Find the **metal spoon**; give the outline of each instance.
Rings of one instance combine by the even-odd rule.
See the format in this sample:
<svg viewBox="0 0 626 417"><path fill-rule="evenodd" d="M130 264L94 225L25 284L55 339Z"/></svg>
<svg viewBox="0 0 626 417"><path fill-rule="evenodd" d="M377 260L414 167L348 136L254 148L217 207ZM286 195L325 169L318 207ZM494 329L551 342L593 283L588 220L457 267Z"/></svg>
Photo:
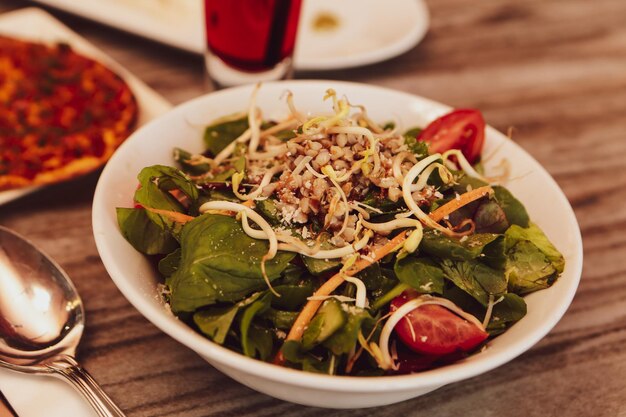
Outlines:
<svg viewBox="0 0 626 417"><path fill-rule="evenodd" d="M66 380L88 400L98 414L103 417L124 417L123 413L104 392L95 381L78 363L74 357L84 328L84 311L81 299L67 274L51 259L28 241L11 230L0 226L0 366L19 372L52 375Z"/></svg>

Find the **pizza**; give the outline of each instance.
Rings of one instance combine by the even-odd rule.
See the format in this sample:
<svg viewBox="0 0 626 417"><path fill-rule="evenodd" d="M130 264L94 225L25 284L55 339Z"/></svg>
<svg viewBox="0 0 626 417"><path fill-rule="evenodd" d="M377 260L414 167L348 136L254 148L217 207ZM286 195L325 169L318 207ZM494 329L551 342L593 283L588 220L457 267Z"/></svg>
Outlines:
<svg viewBox="0 0 626 417"><path fill-rule="evenodd" d="M123 79L100 63L75 52L67 44L46 45L0 36L0 190L52 183L68 179L94 170L103 164L130 133L138 118L138 107L134 95Z"/></svg>

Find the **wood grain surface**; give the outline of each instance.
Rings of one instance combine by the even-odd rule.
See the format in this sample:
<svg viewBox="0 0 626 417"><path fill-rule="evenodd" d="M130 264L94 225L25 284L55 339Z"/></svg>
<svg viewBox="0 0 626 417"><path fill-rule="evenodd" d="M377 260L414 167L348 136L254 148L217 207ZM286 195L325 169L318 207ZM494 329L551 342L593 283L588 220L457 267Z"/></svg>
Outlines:
<svg viewBox="0 0 626 417"><path fill-rule="evenodd" d="M397 405L365 410L324 411L283 402L252 391L222 375L193 353L155 328L130 305L112 283L99 259L91 232L91 201L98 174L45 189L0 208L0 222L32 239L60 263L74 280L86 304L88 321L80 357L84 364L129 416L319 416L408 416L626 416L626 0L429 0L433 23L424 41L416 49L390 61L362 68L320 73L296 73L296 78L327 78L371 83L418 94L458 107L479 107L489 123L502 131L514 126L514 139L531 154L555 177L574 207L584 236L584 275L572 306L554 330L531 350L506 365L481 376L442 388L430 394ZM52 13L107 53L175 104L203 93L203 71L201 58L56 11ZM0 12L33 5L22 0L0 0Z"/></svg>

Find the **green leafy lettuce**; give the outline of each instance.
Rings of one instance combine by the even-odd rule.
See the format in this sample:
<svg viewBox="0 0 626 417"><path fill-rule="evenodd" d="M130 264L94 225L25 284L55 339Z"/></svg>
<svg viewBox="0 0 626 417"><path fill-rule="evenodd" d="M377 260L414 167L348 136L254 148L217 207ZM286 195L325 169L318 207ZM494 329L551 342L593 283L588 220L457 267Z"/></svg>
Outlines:
<svg viewBox="0 0 626 417"><path fill-rule="evenodd" d="M441 264L445 277L458 287L476 299L477 301L486 306L489 302L489 295L496 297L507 292L507 281L504 273L475 260L469 261L456 261L446 259Z"/></svg>
<svg viewBox="0 0 626 417"><path fill-rule="evenodd" d="M228 216L208 214L204 214L185 224L181 236L181 258L179 267L167 280L171 293L170 301L173 312L192 312L200 307L223 301L236 301L255 291L266 288L261 269L261 260L268 250L268 243L251 238L245 233L237 220ZM271 260L265 262L267 275L270 281L276 280L295 255L291 253L280 252Z"/></svg>
<svg viewBox="0 0 626 417"><path fill-rule="evenodd" d="M247 116L242 116L242 117L234 120L220 121L209 126L205 129L204 138L206 149L214 155L216 155L229 145L234 140L242 134L249 128Z"/></svg>
<svg viewBox="0 0 626 417"><path fill-rule="evenodd" d="M461 261L474 259L482 253L486 246L501 238L499 235L491 233L475 234L469 236L463 240L449 237L437 231L431 230L425 232L419 247L420 251L429 255L442 259L448 259Z"/></svg>
<svg viewBox="0 0 626 417"><path fill-rule="evenodd" d="M505 234L505 248L507 255L507 259L505 272L508 279L509 288L513 293L524 294L549 287L563 270L564 266L564 259L562 255L552 244L541 230L535 225L531 223L528 228L523 228L516 225L511 226Z"/></svg>
<svg viewBox="0 0 626 417"><path fill-rule="evenodd" d="M145 209L141 208L116 208L118 223L121 231L126 240L137 250L148 255L161 254L167 254L173 251L178 247L178 243L166 227L161 227L150 219Z"/></svg>
<svg viewBox="0 0 626 417"><path fill-rule="evenodd" d="M400 282L404 283L415 289L421 293L435 293L439 294L443 293L445 275L441 267L431 259L427 258L420 258L412 256L407 256L401 259L397 259L395 264L394 271Z"/></svg>
<svg viewBox="0 0 626 417"><path fill-rule="evenodd" d="M185 173L175 168L161 165L154 165L143 169L138 176L140 186L135 193L135 201L139 204L146 207L185 213L186 211L185 207L171 192L176 190L185 195L191 202L195 202L198 197L198 188Z"/></svg>

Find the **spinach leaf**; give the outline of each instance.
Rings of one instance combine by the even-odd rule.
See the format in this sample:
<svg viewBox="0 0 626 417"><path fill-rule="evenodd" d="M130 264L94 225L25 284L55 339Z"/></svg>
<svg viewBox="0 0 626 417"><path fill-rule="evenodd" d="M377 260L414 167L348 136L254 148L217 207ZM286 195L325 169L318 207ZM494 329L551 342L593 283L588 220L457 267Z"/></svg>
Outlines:
<svg viewBox="0 0 626 417"><path fill-rule="evenodd" d="M397 259L394 268L395 273L399 280L417 290L421 293L433 293L442 294L444 286L444 275L443 271L435 262L428 258L420 258L413 256L407 256L401 259Z"/></svg>
<svg viewBox="0 0 626 417"><path fill-rule="evenodd" d="M404 132L404 136L408 136L412 138L417 138L422 131L423 129L420 127L413 127Z"/></svg>
<svg viewBox="0 0 626 417"><path fill-rule="evenodd" d="M474 277L479 284L485 291L489 295L499 296L507 292L507 283L505 275L502 271L495 270L479 262L474 261L470 263L472 264L469 269L473 269Z"/></svg>
<svg viewBox="0 0 626 417"><path fill-rule="evenodd" d="M299 311L302 306L307 302L307 298L313 294L314 288L312 282L308 281L298 285L280 285L274 287L275 291L281 295L280 297L273 297L271 304L274 307L284 310L295 311Z"/></svg>
<svg viewBox="0 0 626 417"><path fill-rule="evenodd" d="M180 148L174 148L173 156L175 161L179 164L184 172L190 175L198 176L207 173L211 168L209 164L205 163L201 163L197 164L191 163L191 159L193 154Z"/></svg>
<svg viewBox="0 0 626 417"><path fill-rule="evenodd" d="M181 252L180 248L178 248L170 253L159 261L158 266L159 271L163 277L168 277L172 275L178 268L180 263L181 256Z"/></svg>
<svg viewBox="0 0 626 417"><path fill-rule="evenodd" d="M329 260L323 259L318 259L302 255L301 254L301 258L305 266L311 274L317 276L332 270L340 268L343 263L339 260L333 259ZM319 238L321 242L321 249L329 250L337 248L329 242L330 235L326 233L321 233Z"/></svg>
<svg viewBox="0 0 626 417"><path fill-rule="evenodd" d="M271 346L268 353L267 347L267 337L264 332L257 329L256 331L251 327L252 321L257 314L261 314L269 308L272 297L271 292L266 293L246 307L242 315L240 325L240 335L242 348L244 355L254 358L258 352L262 360L271 353ZM270 343L271 345L271 336Z"/></svg>
<svg viewBox="0 0 626 417"><path fill-rule="evenodd" d="M425 158L429 155L429 151L427 143L422 141L418 141L416 137L417 137L422 130L418 128L414 128L407 131L404 135L405 143L411 152L419 159Z"/></svg>
<svg viewBox="0 0 626 417"><path fill-rule="evenodd" d="M347 316L342 307L340 302L334 299L329 299L323 303L317 313L311 321L304 332L302 338L302 348L308 350L323 342L336 332L343 328L346 323Z"/></svg>
<svg viewBox="0 0 626 417"><path fill-rule="evenodd" d="M292 340L285 342L281 348L281 352L288 363L288 365L295 365L300 369L310 372L329 374L331 362L330 358L324 360L309 353L304 350L300 342Z"/></svg>
<svg viewBox="0 0 626 417"><path fill-rule="evenodd" d="M470 189L475 189L484 186L488 185L488 183L474 177L467 175L461 175L456 179L457 183L453 186L453 190L458 193L462 194L466 192Z"/></svg>
<svg viewBox="0 0 626 417"><path fill-rule="evenodd" d="M187 213L186 209L170 191L176 190L187 196L191 204L191 213L197 212L195 208L198 200L198 190L195 184L182 172L174 168L160 165L156 165L142 169L138 176L140 186L135 193L135 201L143 206L148 208ZM167 216L147 210L146 214L149 219L161 229L171 234L175 239L179 240L182 225L174 221Z"/></svg>
<svg viewBox="0 0 626 417"><path fill-rule="evenodd" d="M251 352L250 357L259 359L266 362L272 355L274 348L274 332L271 330L252 323L249 329L245 340L247 348Z"/></svg>
<svg viewBox="0 0 626 417"><path fill-rule="evenodd" d="M255 202L256 208L263 217L271 224L276 226L281 224L280 216L279 211L276 205L276 200L271 198L266 198L268 199L257 201Z"/></svg>
<svg viewBox="0 0 626 417"><path fill-rule="evenodd" d="M295 138L297 135L295 131L293 130L286 129L277 132L273 134L274 137L282 141L286 142L291 139ZM276 124L274 123L270 126L269 124L265 126L262 126L262 129L269 129L267 128L272 127L272 126Z"/></svg>
<svg viewBox="0 0 626 417"><path fill-rule="evenodd" d="M483 322L486 312L486 307L479 302L472 296L460 288L454 285L447 285L444 289L443 297L451 301L464 311L473 315L480 321Z"/></svg>
<svg viewBox="0 0 626 417"><path fill-rule="evenodd" d="M508 257L505 272L508 279L509 291L519 294L525 294L542 289L548 288L556 279L557 272L554 266L540 249L529 241L523 240L519 240L511 247L507 253Z"/></svg>
<svg viewBox="0 0 626 417"><path fill-rule="evenodd" d="M502 300L494 304L490 321L487 327L488 332L492 336L499 334L506 330L511 325L525 316L526 312L526 305L523 299L515 294L507 293L502 296ZM463 310L475 316L478 320L483 321L486 313L486 308L465 292L456 286L451 286L444 291L443 297L450 300Z"/></svg>
<svg viewBox="0 0 626 417"><path fill-rule="evenodd" d="M507 245L509 247L513 245L516 241L523 240L531 241L546 257L552 264L558 273L562 273L565 265L565 261L563 256L549 240L547 237L539 227L531 222L527 228L523 228L516 225L511 226L505 233Z"/></svg>
<svg viewBox="0 0 626 417"><path fill-rule="evenodd" d="M515 294L507 293L501 301L494 305L491 318L487 328L491 336L502 333L507 328L525 316L527 311L527 307L523 298Z"/></svg>
<svg viewBox="0 0 626 417"><path fill-rule="evenodd" d="M181 260L179 268L168 278L167 283L171 290L171 307L175 313L193 311L202 306L213 304L220 301L229 302L237 301L248 294L266 287L261 270L261 261L268 249L267 242L254 239L245 234L237 220L228 216L205 213L184 225L181 236ZM266 262L266 272L270 280L276 280L295 255L291 253L279 252L273 259Z"/></svg>
<svg viewBox="0 0 626 417"><path fill-rule="evenodd" d="M297 136L293 129L286 129L277 132L273 134L273 136L283 141L286 141L293 138ZM272 121L267 121L262 123L261 128L261 129L265 130L277 125L277 123ZM302 133L301 130L300 133Z"/></svg>
<svg viewBox="0 0 626 417"><path fill-rule="evenodd" d="M507 290L507 283L504 272L493 269L477 261L460 261L444 260L441 264L445 277L451 281L458 287L472 296L483 305L486 306L489 301L489 295L498 296L504 294Z"/></svg>
<svg viewBox="0 0 626 417"><path fill-rule="evenodd" d="M160 165L155 165L142 169L138 176L141 187L135 193L135 201L145 207L181 212L185 212L185 208L169 191L177 190L181 192L185 195L193 202L198 199L198 190L195 184L190 180L188 176L176 168ZM147 213L151 218L153 213Z"/></svg>
<svg viewBox="0 0 626 417"><path fill-rule="evenodd" d="M141 208L117 208L116 210L118 223L122 233L126 240L138 251L149 255L170 253L178 247L178 243L168 231L154 223L149 217L145 209Z"/></svg>
<svg viewBox="0 0 626 417"><path fill-rule="evenodd" d="M167 232L176 240L180 243L180 235L182 231L184 224L177 222L173 220L168 216L157 213L147 210L146 214L150 219L153 223L163 230Z"/></svg>
<svg viewBox="0 0 626 417"><path fill-rule="evenodd" d="M220 152L234 140L242 134L248 129L248 120L246 115L238 119L225 121L210 125L205 129L204 136L204 141L207 149L215 156Z"/></svg>
<svg viewBox="0 0 626 417"><path fill-rule="evenodd" d="M362 280L368 292L374 297L378 297L385 293L398 284L398 279L392 269L381 267L381 263L377 262L357 274L357 277Z"/></svg>
<svg viewBox="0 0 626 417"><path fill-rule="evenodd" d="M504 212L509 223L513 225L517 225L525 228L529 226L529 217L525 208L522 203L518 200L505 188L501 186L493 186L495 198L498 203Z"/></svg>
<svg viewBox="0 0 626 417"><path fill-rule="evenodd" d="M390 200L379 190L373 187L365 196L362 202L366 205L380 210L387 215L391 215L406 210L406 206L401 198L396 203ZM381 214L365 208L373 217L379 216Z"/></svg>
<svg viewBox="0 0 626 417"><path fill-rule="evenodd" d="M236 145L235 150L232 155L233 161L228 169L214 175L213 177L204 179L204 182L212 184L219 183L224 183L228 182L235 173L240 172L245 172L246 164L246 159L245 155L247 151L247 146L242 143Z"/></svg>
<svg viewBox="0 0 626 417"><path fill-rule="evenodd" d="M193 316L193 322L197 325L201 332L218 344L223 344L236 316L241 309L247 307L248 309L264 296L266 297L269 291L256 293L245 299L233 305L225 306L212 306L196 311Z"/></svg>
<svg viewBox="0 0 626 417"><path fill-rule="evenodd" d="M282 271L279 285L292 285L296 286L303 285L312 285L313 280L304 267L291 263Z"/></svg>
<svg viewBox="0 0 626 417"><path fill-rule="evenodd" d="M207 178L205 182L208 183L226 183L234 174L238 172L235 168L230 168L220 173L216 174L211 178Z"/></svg>
<svg viewBox="0 0 626 417"><path fill-rule="evenodd" d="M213 307L198 311L193 316L193 320L203 334L210 338L214 343L223 344L239 309L240 308L236 305L228 307Z"/></svg>
<svg viewBox="0 0 626 417"><path fill-rule="evenodd" d="M380 295L371 303L370 308L372 311L376 311L380 309L388 304L396 297L406 290L410 288L407 284L403 283L399 283Z"/></svg>
<svg viewBox="0 0 626 417"><path fill-rule="evenodd" d="M374 320L366 310L352 306L347 309L347 322L322 343L329 350L335 355L348 354L356 345L359 332L362 326L367 322L371 325L373 324Z"/></svg>
<svg viewBox="0 0 626 417"><path fill-rule="evenodd" d="M270 321L275 328L286 331L290 330L299 314L299 311L288 311L278 310L271 307L259 314L259 316Z"/></svg>
<svg viewBox="0 0 626 417"><path fill-rule="evenodd" d="M507 259L506 250L505 239L503 235L499 235L497 239L485 246L480 256L480 261L493 268L500 270L504 270L506 265Z"/></svg>
<svg viewBox="0 0 626 417"><path fill-rule="evenodd" d="M273 136L283 141L288 141L288 140L296 137L295 131L291 130L281 130L283 131L276 132Z"/></svg>
<svg viewBox="0 0 626 417"><path fill-rule="evenodd" d="M342 264L340 261L334 259L330 260L322 259L318 259L302 255L301 254L301 258L308 271L313 275L318 276L324 273L340 268Z"/></svg>
<svg viewBox="0 0 626 417"><path fill-rule="evenodd" d="M496 234L487 233L470 235L464 241L446 236L437 231L430 230L424 233L422 241L420 243L419 250L427 254L443 259L449 259L461 261L474 259L480 255L486 246L500 237Z"/></svg>
<svg viewBox="0 0 626 417"><path fill-rule="evenodd" d="M242 201L233 193L231 188L222 187L217 187L209 189L208 196L202 196L197 206L201 206L205 202L209 201L222 200L238 203Z"/></svg>
<svg viewBox="0 0 626 417"><path fill-rule="evenodd" d="M270 309L269 305L273 295L268 291L264 291L253 294L249 297L231 306L210 306L197 311L193 316L193 320L202 333L217 343L223 344L238 314L242 312L239 322L239 336L243 353L251 358L258 357L262 360L266 360L271 354L274 347L274 341L272 332L253 323L256 316L262 317Z"/></svg>

